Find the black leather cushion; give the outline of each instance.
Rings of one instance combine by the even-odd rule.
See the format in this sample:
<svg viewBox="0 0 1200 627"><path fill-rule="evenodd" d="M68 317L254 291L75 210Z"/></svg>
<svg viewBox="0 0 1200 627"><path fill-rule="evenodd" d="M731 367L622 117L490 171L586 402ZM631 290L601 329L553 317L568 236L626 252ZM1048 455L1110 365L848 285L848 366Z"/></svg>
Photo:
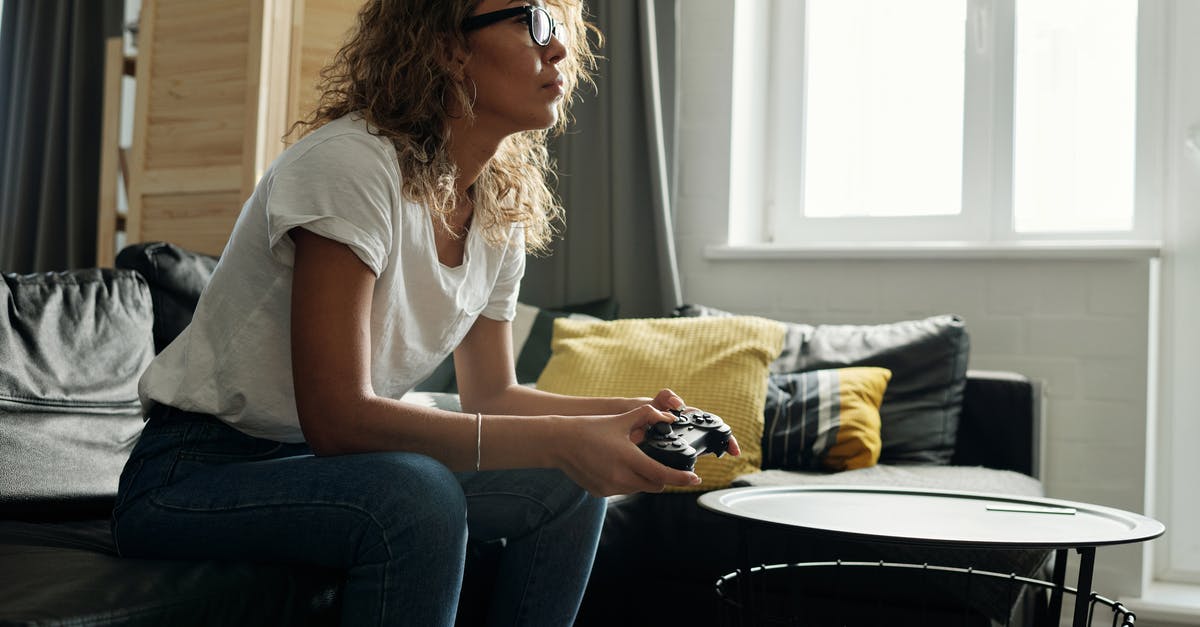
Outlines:
<svg viewBox="0 0 1200 627"><path fill-rule="evenodd" d="M58 523L0 522L0 625L140 626L277 625L337 625L336 588L342 576L335 571L265 564L127 559L116 557L107 520Z"/></svg>
<svg viewBox="0 0 1200 627"><path fill-rule="evenodd" d="M855 366L875 366L889 369L893 373L880 407L883 447L879 462L898 464L909 463L948 464L954 452L959 419L963 402L969 351L969 338L961 317L947 314L924 319L872 325L815 325L788 323L783 352L771 366L771 373L779 374ZM724 311L700 305L683 305L675 314L683 316L731 315Z"/></svg>
<svg viewBox="0 0 1200 627"><path fill-rule="evenodd" d="M138 378L153 357L152 310L148 288L138 275L127 270L91 270L25 275L5 274L0 289L0 364L0 498L0 518L82 515L108 507L115 494L118 476L143 424L137 393Z"/></svg>
<svg viewBox="0 0 1200 627"><path fill-rule="evenodd" d="M136 271L144 277L149 285L154 307L154 340L156 352L161 352L190 322L201 294L207 285L218 262L216 257L185 250L173 244L161 242L135 244L125 248L117 255L116 267Z"/></svg>

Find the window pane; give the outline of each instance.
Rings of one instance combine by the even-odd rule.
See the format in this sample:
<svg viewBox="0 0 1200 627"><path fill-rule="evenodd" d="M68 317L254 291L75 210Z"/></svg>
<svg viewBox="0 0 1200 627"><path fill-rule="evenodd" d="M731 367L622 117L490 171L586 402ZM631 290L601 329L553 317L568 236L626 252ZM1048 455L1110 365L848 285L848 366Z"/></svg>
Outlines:
<svg viewBox="0 0 1200 627"><path fill-rule="evenodd" d="M1020 232L1130 230L1133 226L1135 155L1135 123L1137 3L1126 0L1017 0L1014 130L1014 229Z"/></svg>
<svg viewBox="0 0 1200 627"><path fill-rule="evenodd" d="M811 217L945 215L961 212L962 144L966 0L808 0L806 18L804 214Z"/></svg>

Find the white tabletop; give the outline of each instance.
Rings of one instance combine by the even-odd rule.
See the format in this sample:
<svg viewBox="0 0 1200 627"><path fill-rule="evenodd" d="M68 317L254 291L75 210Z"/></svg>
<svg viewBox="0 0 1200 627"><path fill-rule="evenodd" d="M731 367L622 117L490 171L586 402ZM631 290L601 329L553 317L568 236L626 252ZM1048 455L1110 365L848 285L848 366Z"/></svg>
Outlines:
<svg viewBox="0 0 1200 627"><path fill-rule="evenodd" d="M836 486L737 487L703 494L698 501L702 507L724 515L861 539L918 544L1023 548L1066 548L1110 545L1144 541L1160 536L1166 528L1154 519L1117 509L1063 500L943 490Z"/></svg>

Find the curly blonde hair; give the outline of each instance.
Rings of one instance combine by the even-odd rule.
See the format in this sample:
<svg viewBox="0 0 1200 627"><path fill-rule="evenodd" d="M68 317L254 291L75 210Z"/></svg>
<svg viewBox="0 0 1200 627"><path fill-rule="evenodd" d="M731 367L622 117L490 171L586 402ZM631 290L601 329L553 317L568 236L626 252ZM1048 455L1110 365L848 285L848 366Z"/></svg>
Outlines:
<svg viewBox="0 0 1200 627"><path fill-rule="evenodd" d="M468 56L471 50L460 26L482 0L369 0L359 11L355 28L329 65L320 71L320 101L310 116L293 124L288 134L303 126L305 135L342 116L357 112L382 136L389 138L396 148L405 196L428 207L443 226L449 230L447 219L454 208L457 170L448 153L449 116L446 102L451 99L466 116L473 117L473 88L457 78L445 61L445 45L450 41ZM591 45L601 46L601 33L585 19L582 0L547 0L556 15L567 55L556 67L564 76L566 93L558 105L558 122L550 129L516 133L505 138L472 187L474 210L471 229L479 229L489 244L500 245L507 241L512 223L524 224L526 250L535 253L546 253L564 213L551 185L557 178L545 144L548 136L561 134L570 119L568 110L579 84L591 84L597 61Z"/></svg>

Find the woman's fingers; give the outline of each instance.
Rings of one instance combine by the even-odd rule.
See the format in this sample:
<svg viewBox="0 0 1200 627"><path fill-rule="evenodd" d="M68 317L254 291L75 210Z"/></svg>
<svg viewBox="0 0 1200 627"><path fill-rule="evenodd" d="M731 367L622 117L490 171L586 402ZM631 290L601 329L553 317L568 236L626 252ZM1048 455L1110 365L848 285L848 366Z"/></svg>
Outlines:
<svg viewBox="0 0 1200 627"><path fill-rule="evenodd" d="M655 408L666 411L672 409L680 410L686 407L682 398L671 390L664 388L656 395L652 403Z"/></svg>

